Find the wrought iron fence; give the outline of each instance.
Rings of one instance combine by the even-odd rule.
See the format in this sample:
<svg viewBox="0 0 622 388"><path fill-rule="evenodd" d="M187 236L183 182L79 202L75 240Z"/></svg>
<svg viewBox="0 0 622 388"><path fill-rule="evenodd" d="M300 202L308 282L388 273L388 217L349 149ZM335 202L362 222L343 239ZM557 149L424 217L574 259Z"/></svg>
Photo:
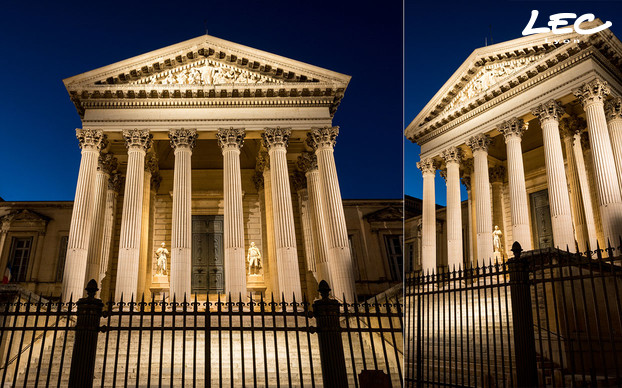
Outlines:
<svg viewBox="0 0 622 388"><path fill-rule="evenodd" d="M402 307L398 300L377 300L360 303L342 303L328 296L330 289L324 281L320 285L321 298L311 303L306 300L290 302L267 300L260 296L246 300L219 299L215 302L183 301L161 302L153 301L103 302L95 297L97 286L93 280L87 288L88 297L73 303L19 301L5 301L1 306L0 356L1 386L68 386L72 387L161 386L228 386L365 387L379 380L393 387L402 386L403 339L402 334Z"/></svg>
<svg viewBox="0 0 622 388"><path fill-rule="evenodd" d="M406 277L405 292L406 319L405 372L406 386L515 387L549 386L560 387L598 386L622 386L622 309L620 292L622 288L622 240L619 247L578 253L553 249L546 249L523 252L518 242L513 245L514 257L507 261L463 269L442 270L432 273L413 273Z"/></svg>

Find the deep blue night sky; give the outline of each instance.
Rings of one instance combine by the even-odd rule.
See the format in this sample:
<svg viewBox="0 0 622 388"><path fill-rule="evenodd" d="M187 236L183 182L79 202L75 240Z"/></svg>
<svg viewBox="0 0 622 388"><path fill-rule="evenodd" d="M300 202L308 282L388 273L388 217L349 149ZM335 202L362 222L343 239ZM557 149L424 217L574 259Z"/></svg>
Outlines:
<svg viewBox="0 0 622 388"><path fill-rule="evenodd" d="M7 200L73 200L80 159L80 153L74 130L81 125L79 117L62 83L62 79L204 34L204 22L206 18L210 35L350 75L352 80L333 123L342 127L335 153L343 198L400 198L402 194L402 65L402 3L398 0L390 0L382 3L323 1L260 1L144 2L16 2L5 3L0 16L2 84L3 88L0 98L0 129L2 136L0 196Z"/></svg>
<svg viewBox="0 0 622 388"><path fill-rule="evenodd" d="M596 17L613 23L611 30L618 38L622 38L622 1L616 1L468 1L418 1L406 0L405 9L405 125L406 127L470 54L474 50L484 45L491 25L494 43L520 38L533 9L539 10L540 14L536 27L545 27L550 14L566 12L578 14L593 13ZM419 146L405 139L405 193L418 198L422 197L422 181L421 172L415 167L419 159ZM446 201L445 181L437 173L436 186L436 202L443 205ZM466 200L466 190L462 185L462 199Z"/></svg>

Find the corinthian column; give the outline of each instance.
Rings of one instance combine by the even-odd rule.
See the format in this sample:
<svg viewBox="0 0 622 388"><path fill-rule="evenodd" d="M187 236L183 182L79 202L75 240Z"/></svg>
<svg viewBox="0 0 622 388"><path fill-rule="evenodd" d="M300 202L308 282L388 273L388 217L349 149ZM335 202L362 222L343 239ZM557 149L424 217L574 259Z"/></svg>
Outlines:
<svg viewBox="0 0 622 388"><path fill-rule="evenodd" d="M538 118L542 129L545 158L545 164L548 187L548 192L553 233L554 246L563 249L575 247L575 243L567 181L565 173L559 128L559 120L565 111L560 103L553 99L532 109L532 114Z"/></svg>
<svg viewBox="0 0 622 388"><path fill-rule="evenodd" d="M141 231L142 209L144 182L144 167L146 150L151 147L152 137L148 130L135 130L124 130L123 134L128 152L128 158L121 224L119 254L117 269L117 277L115 291L115 300L119 301L123 297L125 301L129 301L136 294L138 285Z"/></svg>
<svg viewBox="0 0 622 388"><path fill-rule="evenodd" d="M276 297L280 297L279 288L278 271L276 261L276 252L274 218L274 213L272 195L272 182L269 157L266 152L260 152L257 158L256 167L257 174L259 173L257 181L263 188L265 208L266 232L265 230L267 253L268 251L267 260L264 259L264 271L264 276L269 279L267 291Z"/></svg>
<svg viewBox="0 0 622 388"><path fill-rule="evenodd" d="M488 155L487 151L491 141L488 135L481 134L472 137L467 141L467 145L472 149L474 159L473 178L474 181L477 243L477 262L479 266L483 265L493 258L492 219L492 208L490 192L489 172L488 163Z"/></svg>
<svg viewBox="0 0 622 388"><path fill-rule="evenodd" d="M521 147L523 133L527 130L527 126L522 119L514 118L502 123L498 128L505 138L507 153L508 182L509 190L513 240L519 242L523 250L532 250L528 205L523 162L522 145Z"/></svg>
<svg viewBox="0 0 622 388"><path fill-rule="evenodd" d="M94 193L94 184L99 154L103 135L100 130L90 130L76 129L76 135L79 141L81 150L81 160L71 220L66 259L64 270L62 293L62 298L65 302L72 298L74 301L83 296L86 271L90 232L91 228Z"/></svg>
<svg viewBox="0 0 622 388"><path fill-rule="evenodd" d="M462 151L458 148L452 147L441 152L441 157L445 160L447 171L446 186L447 184L447 225L448 267L450 270L462 268L463 263L462 217L460 191L460 164L462 157Z"/></svg>
<svg viewBox="0 0 622 388"><path fill-rule="evenodd" d="M618 97L608 101L605 106L607 121L612 147L619 185L622 192L622 97Z"/></svg>
<svg viewBox="0 0 622 388"><path fill-rule="evenodd" d="M174 150L175 158L174 171L172 225L171 240L170 295L171 299L176 296L178 301L183 299L185 294L189 299L191 292L191 245L192 241L191 220L191 160L192 150L195 145L197 136L196 129L182 129L171 129L169 133L170 144Z"/></svg>
<svg viewBox="0 0 622 388"><path fill-rule="evenodd" d="M427 272L431 272L436 270L436 214L435 191L435 184L434 184L436 169L436 165L432 158L428 158L417 163L417 168L422 171L423 181L422 221L422 254L421 261L422 271Z"/></svg>
<svg viewBox="0 0 622 388"><path fill-rule="evenodd" d="M223 158L224 194L224 228L225 264L225 292L230 294L237 299L239 295L246 296L246 267L244 251L244 237L242 193L240 162L240 150L243 145L245 136L245 130L241 128L232 128L226 129L222 128L218 130L217 137L222 150Z"/></svg>
<svg viewBox="0 0 622 388"><path fill-rule="evenodd" d="M345 218L334 156L334 148L339 131L338 127L314 128L309 134L309 143L315 151L317 160L325 219L329 254L328 265L332 282L332 287L334 294L337 298L345 297L345 301L354 301L356 297L355 292L354 273Z"/></svg>
<svg viewBox="0 0 622 388"><path fill-rule="evenodd" d="M99 275L100 271L100 264L102 260L102 252L104 232L104 225L106 206L107 189L110 176L117 167L117 161L111 153L100 154L95 182L95 202L93 212L93 220L89 242L88 262L85 281L87 282L91 279L95 279L101 288Z"/></svg>
<svg viewBox="0 0 622 388"><path fill-rule="evenodd" d="M279 290L285 299L289 301L292 296L299 300L301 295L300 272L299 268L294 223L293 210L286 155L291 128L266 128L262 136L264 145L268 151L270 160L272 205L273 204L276 257Z"/></svg>
<svg viewBox="0 0 622 388"><path fill-rule="evenodd" d="M579 117L571 116L560 120L560 133L563 140L567 162L567 174L572 212L575 229L575 237L580 251L584 252L596 242L595 233L593 232L594 241L590 241L589 234L591 229L594 231L594 220L591 210L589 216L585 211L585 207L583 199L581 181L578 168L578 159L574 148L575 137L578 133L580 129ZM585 166L583 162L583 156L579 143L579 149L582 173L585 176ZM589 227L586 215L590 217L591 224ZM579 138L576 142L580 143Z"/></svg>
<svg viewBox="0 0 622 388"><path fill-rule="evenodd" d="M96 279L100 285L102 298L109 298L110 281L109 270L109 262L111 251L112 238L114 234L116 214L118 194L120 191L123 180L119 172L115 172L109 178L106 196L105 212L103 222L103 234L101 256L98 278Z"/></svg>
<svg viewBox="0 0 622 388"><path fill-rule="evenodd" d="M604 99L610 92L608 84L598 78L573 91L574 95L578 97L581 102L586 113L587 126L592 150L594 169L594 174L599 202L600 212L605 240L609 240L613 245L622 235L622 200L617 173L615 175L616 167L604 109Z"/></svg>
<svg viewBox="0 0 622 388"><path fill-rule="evenodd" d="M312 239L314 243L314 254L316 261L316 273L318 284L321 280L325 280L332 285L328 263L329 256L326 233L326 226L324 218L324 208L321 195L319 172L317 164L317 159L314 153L304 152L298 159L299 168L304 172L307 180L307 187L311 229L312 233Z"/></svg>

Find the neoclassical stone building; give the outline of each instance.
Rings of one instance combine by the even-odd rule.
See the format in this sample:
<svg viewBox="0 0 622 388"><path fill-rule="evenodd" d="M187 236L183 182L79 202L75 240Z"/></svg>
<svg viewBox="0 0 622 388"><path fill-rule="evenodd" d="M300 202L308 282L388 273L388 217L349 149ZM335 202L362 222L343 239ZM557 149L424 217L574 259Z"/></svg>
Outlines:
<svg viewBox="0 0 622 388"><path fill-rule="evenodd" d="M222 292L245 296L250 290L299 299L322 279L328 279L336 296L355 297L354 273L348 234L333 153L339 129L331 123L351 77L206 35L63 80L83 123L76 131L82 154L69 235L63 282L63 300L82 295L86 280L93 278L103 283L103 293L112 292L117 300L149 294L156 270L154 252L164 242L171 255L167 267L171 294L179 298L196 294L200 298ZM262 253L261 276L250 279L246 256L252 241Z"/></svg>
<svg viewBox="0 0 622 388"><path fill-rule="evenodd" d="M417 166L423 173L423 198L420 231L421 268L428 271L437 267L437 246L438 230L434 183L437 169L441 169L447 183L447 196L445 241L447 264L450 268L470 263L481 264L493 259L493 230L497 225L503 234L501 255L507 259L513 242L518 241L525 250L552 246L586 251L608 243L618 244L622 230L622 45L609 29L589 36L572 33L563 35L537 34L477 49L466 60L405 130L406 137L421 146L421 160ZM468 197L466 217L461 209L460 182L466 186Z"/></svg>

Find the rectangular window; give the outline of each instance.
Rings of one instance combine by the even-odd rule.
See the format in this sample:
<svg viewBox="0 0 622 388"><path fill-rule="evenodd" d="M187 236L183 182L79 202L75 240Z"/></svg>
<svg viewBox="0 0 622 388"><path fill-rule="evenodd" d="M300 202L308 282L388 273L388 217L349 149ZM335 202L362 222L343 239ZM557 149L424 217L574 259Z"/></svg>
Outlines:
<svg viewBox="0 0 622 388"><path fill-rule="evenodd" d="M26 278L28 267L32 244L32 237L19 238L13 237L9 261L11 269L11 282L22 282L26 281Z"/></svg>
<svg viewBox="0 0 622 388"><path fill-rule="evenodd" d="M63 277L67 251L68 240L68 236L61 237L57 264L56 279L57 282L62 282Z"/></svg>
<svg viewBox="0 0 622 388"><path fill-rule="evenodd" d="M401 281L403 272L403 262L402 239L402 235L385 235L385 242L391 275L392 280L397 281Z"/></svg>

